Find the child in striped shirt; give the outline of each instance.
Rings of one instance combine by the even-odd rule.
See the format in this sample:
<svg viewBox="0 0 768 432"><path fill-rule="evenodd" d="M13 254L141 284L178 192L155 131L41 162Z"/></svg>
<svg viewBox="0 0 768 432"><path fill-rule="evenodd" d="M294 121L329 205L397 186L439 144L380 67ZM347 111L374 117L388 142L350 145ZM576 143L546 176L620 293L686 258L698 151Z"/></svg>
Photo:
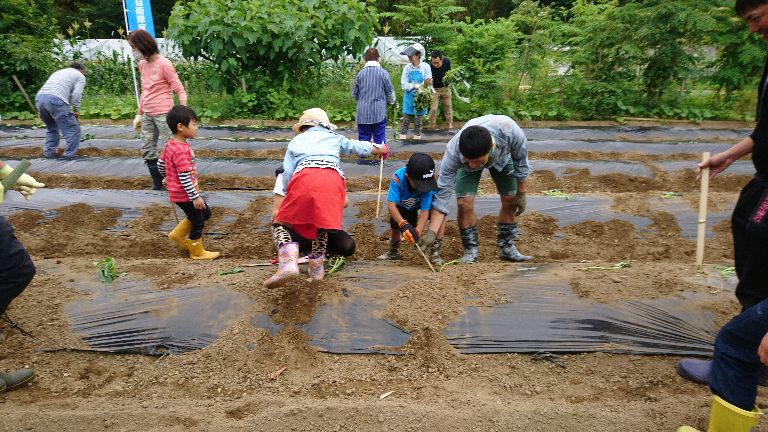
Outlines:
<svg viewBox="0 0 768 432"><path fill-rule="evenodd" d="M164 179L170 200L182 209L186 216L173 230L168 236L181 247L189 252L190 258L200 260L212 260L218 258L221 253L206 251L203 246L202 235L205 221L211 217L211 211L207 204L200 194L201 190L199 186L195 157L190 145L187 140L195 137L197 130L197 116L193 109L183 105L176 105L166 114L166 121L173 135L167 142L157 163L158 169Z"/></svg>

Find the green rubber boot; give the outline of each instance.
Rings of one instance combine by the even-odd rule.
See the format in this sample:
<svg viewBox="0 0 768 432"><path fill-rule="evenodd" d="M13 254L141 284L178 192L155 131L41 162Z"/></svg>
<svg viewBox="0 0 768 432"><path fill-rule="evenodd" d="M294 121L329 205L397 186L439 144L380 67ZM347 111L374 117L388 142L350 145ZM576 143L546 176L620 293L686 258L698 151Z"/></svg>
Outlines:
<svg viewBox="0 0 768 432"><path fill-rule="evenodd" d="M11 389L22 385L30 381L34 376L34 371L31 369L20 369L15 371L7 373L0 372L0 391Z"/></svg>

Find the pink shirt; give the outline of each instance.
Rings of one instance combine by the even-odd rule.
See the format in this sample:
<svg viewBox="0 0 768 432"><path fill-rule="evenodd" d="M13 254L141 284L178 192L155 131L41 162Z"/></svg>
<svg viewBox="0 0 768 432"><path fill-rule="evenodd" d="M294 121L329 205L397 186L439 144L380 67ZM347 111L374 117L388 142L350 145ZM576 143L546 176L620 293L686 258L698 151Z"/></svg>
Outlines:
<svg viewBox="0 0 768 432"><path fill-rule="evenodd" d="M141 94L138 109L139 113L146 113L150 115L164 115L173 107L174 103L171 91L176 93L179 99L180 105L187 105L187 95L174 67L168 59L158 53L154 61L150 62L142 59L139 63L139 69L141 80Z"/></svg>
<svg viewBox="0 0 768 432"><path fill-rule="evenodd" d="M166 186L169 196L171 202L184 202L191 201L183 187L179 178L179 173L186 172L190 172L190 179L195 190L199 193L201 190L198 183L198 176L194 154L189 143L184 143L171 139L166 143L160 158L164 161L165 167L165 172Z"/></svg>

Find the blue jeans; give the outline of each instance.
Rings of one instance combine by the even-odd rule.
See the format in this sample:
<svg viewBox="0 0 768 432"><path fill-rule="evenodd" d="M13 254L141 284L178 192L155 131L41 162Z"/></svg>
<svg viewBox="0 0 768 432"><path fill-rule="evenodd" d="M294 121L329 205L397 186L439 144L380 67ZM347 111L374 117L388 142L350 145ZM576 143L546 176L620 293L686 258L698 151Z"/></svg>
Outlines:
<svg viewBox="0 0 768 432"><path fill-rule="evenodd" d="M754 408L757 393L758 377L761 371L761 364L757 351L761 341L768 331L768 298L747 309L727 323L720 331L716 339L713 361L709 379L709 385L712 392L732 404L742 409L750 411Z"/></svg>
<svg viewBox="0 0 768 432"><path fill-rule="evenodd" d="M59 98L55 96L43 94L36 95L35 102L41 117L46 126L47 130L43 153L45 158L54 158L56 149L59 142L59 133L63 134L67 147L64 153L63 157L73 157L77 155L77 151L80 143L81 133L80 125L71 110L70 105Z"/></svg>
<svg viewBox="0 0 768 432"><path fill-rule="evenodd" d="M385 118L383 121L373 124L358 124L358 139L365 142L370 141L376 144L381 144L386 142L386 133L387 121Z"/></svg>

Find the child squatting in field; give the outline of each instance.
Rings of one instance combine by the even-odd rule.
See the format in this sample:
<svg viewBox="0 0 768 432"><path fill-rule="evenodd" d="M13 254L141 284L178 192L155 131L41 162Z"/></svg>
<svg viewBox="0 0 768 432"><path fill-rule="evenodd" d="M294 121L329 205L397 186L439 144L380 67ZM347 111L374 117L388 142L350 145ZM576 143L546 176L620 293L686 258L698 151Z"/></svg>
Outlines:
<svg viewBox="0 0 768 432"><path fill-rule="evenodd" d="M298 275L299 244L292 237L291 230L303 238L312 240L312 248L308 256L309 274L311 281L322 280L325 274L323 262L326 252L328 240L328 230L341 230L346 191L345 177L340 167L339 153L356 154L364 157L372 154L387 158L389 154L389 145L352 140L334 132L336 126L331 124L325 111L319 108L312 108L305 111L293 128L297 135L288 144L283 163L283 173L286 196L279 208L272 229L273 239L278 250L278 271L264 282L264 286L270 288L280 286Z"/></svg>
<svg viewBox="0 0 768 432"><path fill-rule="evenodd" d="M387 200L390 217L391 234L389 251L378 258L384 260L396 260L401 258L399 247L402 238L411 243L417 243L428 222L434 194L437 189L437 181L435 175L435 163L431 156L424 153L415 153L409 159L405 167L398 169L390 180ZM443 264L440 254L441 245L444 229L444 224L437 233L438 237L432 246L432 262L438 265Z"/></svg>

